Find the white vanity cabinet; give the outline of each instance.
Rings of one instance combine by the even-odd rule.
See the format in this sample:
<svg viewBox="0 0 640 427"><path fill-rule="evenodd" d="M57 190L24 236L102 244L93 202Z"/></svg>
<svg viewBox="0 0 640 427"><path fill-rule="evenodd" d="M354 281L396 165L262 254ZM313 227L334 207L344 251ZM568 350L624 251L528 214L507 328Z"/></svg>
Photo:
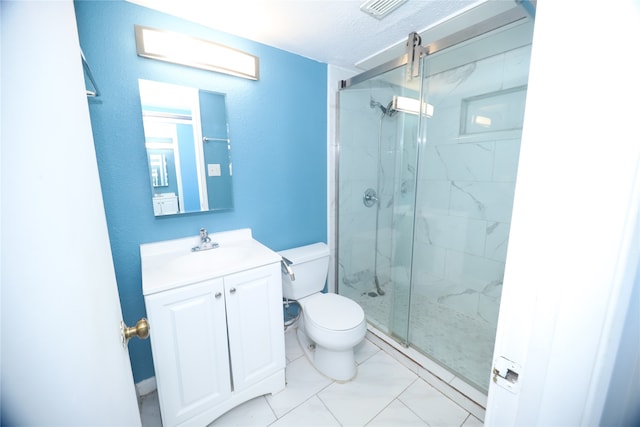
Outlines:
<svg viewBox="0 0 640 427"><path fill-rule="evenodd" d="M179 206L178 197L173 193L163 194L153 196L153 207L155 216L174 214L179 213Z"/></svg>
<svg viewBox="0 0 640 427"><path fill-rule="evenodd" d="M227 324L232 377L234 391L241 392L286 366L284 339L284 329L282 309L282 292L280 263L231 275L224 278ZM284 382L278 390L284 389ZM273 391L269 390L263 394Z"/></svg>
<svg viewBox="0 0 640 427"><path fill-rule="evenodd" d="M152 350L162 416L164 426L175 426L187 421L194 416L227 400L231 396L230 375L223 279L216 279L205 282L145 297L148 318L154 333L151 338Z"/></svg>
<svg viewBox="0 0 640 427"><path fill-rule="evenodd" d="M284 367L285 363L280 260L277 256L254 260L258 265L252 268L245 258L240 271L216 276L220 271L214 270L214 277L191 283L182 283L177 286L156 287L157 292L145 293L145 301L150 328L150 336L162 418L164 427L187 425L206 425L230 409L257 396L280 391L285 387ZM213 249L201 261L211 262L224 253L213 253L219 249ZM144 288L144 258L143 254L143 292ZM228 261L223 268L230 269Z"/></svg>

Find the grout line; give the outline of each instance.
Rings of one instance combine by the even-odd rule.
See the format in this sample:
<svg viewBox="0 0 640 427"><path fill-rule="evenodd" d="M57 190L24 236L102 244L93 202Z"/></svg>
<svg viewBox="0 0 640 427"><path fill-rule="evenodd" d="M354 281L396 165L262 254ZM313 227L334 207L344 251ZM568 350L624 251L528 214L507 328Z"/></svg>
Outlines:
<svg viewBox="0 0 640 427"><path fill-rule="evenodd" d="M370 419L365 423L365 426L369 424L374 420L386 409L395 401L397 401L401 403L405 406L407 405L398 398L413 385L414 385L416 381L420 380L421 379L416 373L416 378L412 381L402 390L386 405L379 411ZM422 418L418 417L419 418L422 420ZM409 409L411 408L406 407ZM398 363L400 363L399 360Z"/></svg>
<svg viewBox="0 0 640 427"><path fill-rule="evenodd" d="M482 421L484 417L484 409L464 395L458 390L425 368L418 362L409 357L369 330L365 339L376 349L359 363L358 368L381 351L398 363L416 375L416 377L388 403L364 424L369 425L396 400L408 409L427 425L428 423L400 399L401 395L420 380L424 381L448 399L467 412L467 416L462 423L461 426L472 418ZM340 421L319 395L321 393L338 382L332 380L305 400L278 417L275 411L266 396L261 396L270 409L275 420L267 425L272 425L304 404L308 403L313 397L317 397L325 408L331 415L338 425L342 425ZM305 357L313 370L315 368L302 348L302 352L295 358L287 361L287 366L301 357ZM475 410L471 410L458 401L462 399L468 405L473 404Z"/></svg>
<svg viewBox="0 0 640 427"><path fill-rule="evenodd" d="M367 334L375 339L375 344L392 357L402 363L402 360L394 357L394 353L408 362L414 364L418 367L416 374L435 389L457 405L480 420L484 419L485 408L479 403L440 377L417 361L410 357L378 335L374 330L368 329ZM454 377L451 381L455 380L458 377Z"/></svg>
<svg viewBox="0 0 640 427"><path fill-rule="evenodd" d="M266 395L262 395L264 396L260 396L267 404L269 408L274 416L275 420L271 423L267 425L271 425L276 422L277 422L279 418L278 417L273 408L266 397Z"/></svg>
<svg viewBox="0 0 640 427"><path fill-rule="evenodd" d="M425 420L410 407L403 401L401 399L397 398L395 399L400 403L418 418L424 422L426 426L431 425Z"/></svg>
<svg viewBox="0 0 640 427"><path fill-rule="evenodd" d="M320 392L316 393L318 394L313 395L318 398L318 399L329 413L334 419L337 423L337 424L341 426L343 425L333 412L330 409L319 395Z"/></svg>

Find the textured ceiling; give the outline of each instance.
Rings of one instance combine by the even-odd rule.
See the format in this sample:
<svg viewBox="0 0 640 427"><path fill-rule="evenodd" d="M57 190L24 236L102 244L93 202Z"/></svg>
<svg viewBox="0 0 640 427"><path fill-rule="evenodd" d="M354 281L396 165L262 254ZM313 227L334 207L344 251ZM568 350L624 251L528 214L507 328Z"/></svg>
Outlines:
<svg viewBox="0 0 640 427"><path fill-rule="evenodd" d="M294 53L322 62L356 70L359 64L392 46L405 43L410 32L415 31L420 32L474 7L486 2L486 0L409 0L382 20L378 20L359 10L361 0L145 0L129 0L134 3L177 16L206 26ZM513 0L498 0L501 2L514 4Z"/></svg>

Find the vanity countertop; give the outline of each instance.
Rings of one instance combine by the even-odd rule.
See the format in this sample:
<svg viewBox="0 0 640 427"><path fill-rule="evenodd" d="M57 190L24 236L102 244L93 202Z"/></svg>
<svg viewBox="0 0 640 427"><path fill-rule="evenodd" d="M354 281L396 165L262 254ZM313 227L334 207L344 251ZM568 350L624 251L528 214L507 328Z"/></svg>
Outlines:
<svg viewBox="0 0 640 427"><path fill-rule="evenodd" d="M281 261L281 256L254 239L250 229L241 229L231 231L209 234L211 241L219 244L218 248L192 252L191 249L199 244L200 240L199 236L149 243L140 245L143 295L147 295L219 277Z"/></svg>

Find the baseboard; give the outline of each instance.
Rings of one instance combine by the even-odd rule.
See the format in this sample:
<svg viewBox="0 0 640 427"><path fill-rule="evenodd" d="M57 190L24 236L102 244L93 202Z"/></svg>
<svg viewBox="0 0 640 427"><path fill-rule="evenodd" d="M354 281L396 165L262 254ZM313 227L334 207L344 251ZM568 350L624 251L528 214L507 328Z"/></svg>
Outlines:
<svg viewBox="0 0 640 427"><path fill-rule="evenodd" d="M135 384L136 392L138 397L144 396L153 392L157 389L157 385L155 376L141 381Z"/></svg>

